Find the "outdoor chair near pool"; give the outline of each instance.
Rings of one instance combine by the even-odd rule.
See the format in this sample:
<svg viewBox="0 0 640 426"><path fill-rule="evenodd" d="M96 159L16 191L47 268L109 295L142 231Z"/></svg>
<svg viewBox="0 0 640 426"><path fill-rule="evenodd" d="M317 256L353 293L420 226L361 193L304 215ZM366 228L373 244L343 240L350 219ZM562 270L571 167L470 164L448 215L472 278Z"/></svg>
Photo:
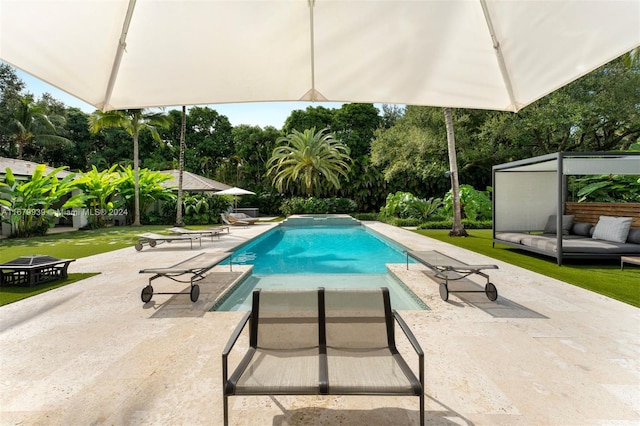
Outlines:
<svg viewBox="0 0 640 426"><path fill-rule="evenodd" d="M250 225L250 223L246 221L237 219L229 215L226 215L222 213L220 215L223 222L224 223L230 226L246 226Z"/></svg>
<svg viewBox="0 0 640 426"><path fill-rule="evenodd" d="M389 290L385 287L370 289L258 289L254 291L252 310L245 315L231 336L222 354L223 370L223 405L224 425L228 424L228 397L256 395L358 395L419 396L419 423L424 426L424 354L412 332L397 312L391 309ZM249 325L249 347L234 372L228 377L228 357L247 322ZM395 331L397 323L416 353L417 361L417 376L396 348Z"/></svg>
<svg viewBox="0 0 640 426"><path fill-rule="evenodd" d="M207 237L205 236L211 237L211 241L214 241L214 237L219 237L222 232L222 227L215 229L192 230L181 227L174 227L167 229L168 233L179 235L198 235L202 237Z"/></svg>
<svg viewBox="0 0 640 426"><path fill-rule="evenodd" d="M245 213L229 213L229 215L228 216L234 219L242 221L247 222L250 224L255 224L255 222L259 221L259 218L253 217L250 216Z"/></svg>

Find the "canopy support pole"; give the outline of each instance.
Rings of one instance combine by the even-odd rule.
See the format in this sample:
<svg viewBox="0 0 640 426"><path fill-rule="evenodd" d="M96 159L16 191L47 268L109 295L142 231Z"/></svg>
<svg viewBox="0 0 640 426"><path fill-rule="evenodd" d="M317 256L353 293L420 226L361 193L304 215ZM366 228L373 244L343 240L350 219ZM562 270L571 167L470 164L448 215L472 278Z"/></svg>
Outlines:
<svg viewBox="0 0 640 426"><path fill-rule="evenodd" d="M106 111L110 102L115 84L116 79L118 74L123 54L126 49L126 40L131 20L134 10L136 4L136 0L130 0L126 15L124 20L120 38L119 39L118 46L114 60L102 107L102 111Z"/></svg>
<svg viewBox="0 0 640 426"><path fill-rule="evenodd" d="M309 98L305 100L316 101L315 78L315 52L314 47L315 43L314 36L314 14L315 0L307 0L309 8L310 28L310 55L311 77L311 87L309 91L307 91L303 98L307 97Z"/></svg>
<svg viewBox="0 0 640 426"><path fill-rule="evenodd" d="M497 38L490 14L485 0L480 0L480 2L483 12L492 40L494 50L496 55L503 80L511 102L511 109L516 112L520 109L515 98L512 84L506 65L500 43Z"/></svg>

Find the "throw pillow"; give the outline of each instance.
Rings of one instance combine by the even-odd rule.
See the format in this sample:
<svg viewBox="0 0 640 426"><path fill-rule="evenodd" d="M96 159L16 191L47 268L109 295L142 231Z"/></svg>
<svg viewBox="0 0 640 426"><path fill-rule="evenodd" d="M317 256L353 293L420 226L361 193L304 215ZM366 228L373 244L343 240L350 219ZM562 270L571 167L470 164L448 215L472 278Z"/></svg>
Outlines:
<svg viewBox="0 0 640 426"><path fill-rule="evenodd" d="M600 216L598 222L595 226L592 238L597 239L614 242L623 243L626 241L632 221L632 218L628 217L622 217Z"/></svg>
<svg viewBox="0 0 640 426"><path fill-rule="evenodd" d="M562 235L568 235L571 228L573 224L574 215L562 215ZM556 234L556 215L550 215L546 224L543 231L544 234Z"/></svg>
<svg viewBox="0 0 640 426"><path fill-rule="evenodd" d="M574 222L572 229L572 233L576 235L588 237L591 237L591 228L594 226L590 223L582 222L576 222L575 224Z"/></svg>
<svg viewBox="0 0 640 426"><path fill-rule="evenodd" d="M630 228L629 231L627 238L627 242L629 243L640 244L640 228Z"/></svg>

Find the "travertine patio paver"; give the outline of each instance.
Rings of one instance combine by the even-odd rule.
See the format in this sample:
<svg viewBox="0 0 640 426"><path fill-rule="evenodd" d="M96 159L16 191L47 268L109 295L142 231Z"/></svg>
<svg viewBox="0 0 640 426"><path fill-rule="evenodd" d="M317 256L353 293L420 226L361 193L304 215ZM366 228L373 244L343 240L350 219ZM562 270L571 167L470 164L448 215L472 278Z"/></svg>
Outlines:
<svg viewBox="0 0 640 426"><path fill-rule="evenodd" d="M143 306L139 294L149 277L137 272L142 268L168 265L201 251L178 245L166 244L137 253L133 247L80 259L70 266L70 272L101 271L100 275L0 308L0 425L28 424L51 425L217 425L222 423L221 351L242 313L206 311L218 295L218 288L236 279L248 267L234 267L233 275L222 265L201 284L201 299L193 305L187 295L155 295L150 303ZM640 423L640 310L597 294L404 230L375 222L367 225L415 250L438 250L471 263L497 263L501 269L490 274L501 295L496 303L489 302L483 294L453 294L447 303L440 299L437 286L418 264L389 266L431 307L430 311L407 311L402 313L424 348L426 359L427 424L524 425L636 425ZM230 401L231 425L389 425L418 424L417 398L374 397L232 397ZM203 241L203 251L225 251L274 226L265 223L246 228L235 228L215 242ZM409 354L408 344L401 341L401 350ZM154 285L176 285L168 281ZM626 273L640 274L631 268Z"/></svg>

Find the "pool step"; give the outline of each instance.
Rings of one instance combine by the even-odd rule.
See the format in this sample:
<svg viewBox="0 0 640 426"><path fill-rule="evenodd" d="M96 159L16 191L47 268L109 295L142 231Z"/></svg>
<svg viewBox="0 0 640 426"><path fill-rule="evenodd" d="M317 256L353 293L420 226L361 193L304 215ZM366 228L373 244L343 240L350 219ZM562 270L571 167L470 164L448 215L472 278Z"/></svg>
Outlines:
<svg viewBox="0 0 640 426"><path fill-rule="evenodd" d="M280 224L283 226L312 226L316 225L327 226L356 226L361 225L360 221L348 215L342 214L337 214L333 215L329 214L327 215L293 215L289 217Z"/></svg>

